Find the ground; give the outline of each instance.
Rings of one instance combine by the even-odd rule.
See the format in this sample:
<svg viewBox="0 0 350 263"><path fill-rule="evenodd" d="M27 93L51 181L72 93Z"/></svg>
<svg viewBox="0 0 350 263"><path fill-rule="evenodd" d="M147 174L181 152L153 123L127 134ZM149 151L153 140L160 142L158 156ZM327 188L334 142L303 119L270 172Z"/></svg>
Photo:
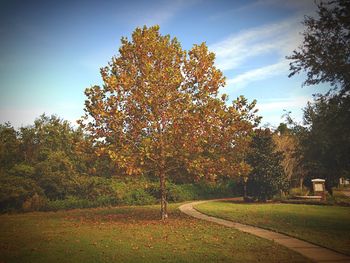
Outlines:
<svg viewBox="0 0 350 263"><path fill-rule="evenodd" d="M251 204L227 202L211 202L198 205L194 207L199 211L209 215L242 223L256 226L276 231L332 249L345 254L350 255L350 207L315 205L289 204Z"/></svg>
<svg viewBox="0 0 350 263"><path fill-rule="evenodd" d="M159 221L159 206L127 207L77 210L54 212L40 212L0 216L0 262L121 262L310 262L300 255L272 242L222 226L188 217L177 210L178 204L170 205L170 218L165 222Z"/></svg>

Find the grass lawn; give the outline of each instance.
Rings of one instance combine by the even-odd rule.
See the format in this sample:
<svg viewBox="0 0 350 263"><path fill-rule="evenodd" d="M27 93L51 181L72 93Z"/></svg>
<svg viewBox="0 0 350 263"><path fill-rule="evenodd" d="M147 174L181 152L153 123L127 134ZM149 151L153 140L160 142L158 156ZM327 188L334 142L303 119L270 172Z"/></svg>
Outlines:
<svg viewBox="0 0 350 263"><path fill-rule="evenodd" d="M197 205L196 209L204 213L226 219L277 231L283 233L321 245L344 253L350 255L350 207L310 205L292 204L244 204L228 202L210 202Z"/></svg>
<svg viewBox="0 0 350 263"><path fill-rule="evenodd" d="M41 212L0 216L0 262L82 262L86 263L91 262L258 262L310 262L298 254L272 242L239 232L235 230L211 223L190 218L176 209L178 205L170 205L170 219L164 223L159 220L159 206L107 208L77 210L54 212Z"/></svg>
<svg viewBox="0 0 350 263"><path fill-rule="evenodd" d="M333 190L334 202L337 203L345 205L350 206L350 197L344 194L344 191L348 193L350 193L350 189L348 188L344 188L346 189L337 189Z"/></svg>

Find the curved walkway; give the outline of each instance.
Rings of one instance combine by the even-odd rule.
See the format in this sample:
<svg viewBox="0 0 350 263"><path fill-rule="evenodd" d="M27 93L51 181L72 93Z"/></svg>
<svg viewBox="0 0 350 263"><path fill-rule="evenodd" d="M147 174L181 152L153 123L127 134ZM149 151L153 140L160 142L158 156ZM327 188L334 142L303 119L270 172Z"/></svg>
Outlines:
<svg viewBox="0 0 350 263"><path fill-rule="evenodd" d="M188 215L199 219L208 221L212 222L229 227L232 227L241 231L263 238L273 241L290 249L295 251L312 260L316 262L336 262L341 263L350 262L350 257L332 250L321 247L283 234L252 226L234 222L206 215L201 213L194 209L193 205L194 206L201 203L212 201L229 200L233 199L217 199L213 200L198 201L185 204L179 207L180 211Z"/></svg>

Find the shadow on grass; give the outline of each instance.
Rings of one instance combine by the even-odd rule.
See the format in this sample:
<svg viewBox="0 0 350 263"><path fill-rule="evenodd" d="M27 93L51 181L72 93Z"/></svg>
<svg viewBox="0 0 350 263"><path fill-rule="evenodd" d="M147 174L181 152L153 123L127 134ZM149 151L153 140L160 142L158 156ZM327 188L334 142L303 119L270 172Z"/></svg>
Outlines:
<svg viewBox="0 0 350 263"><path fill-rule="evenodd" d="M66 219L83 222L83 221L92 222L97 222L95 221L123 224L139 224L137 223L146 224L158 224L162 223L160 212L160 205L150 205L141 207L137 206L121 207L103 208L99 208L86 210L82 210L68 211L66 215ZM168 213L169 215L169 219L165 221L174 220L184 219L185 216L177 209L177 205L170 205Z"/></svg>

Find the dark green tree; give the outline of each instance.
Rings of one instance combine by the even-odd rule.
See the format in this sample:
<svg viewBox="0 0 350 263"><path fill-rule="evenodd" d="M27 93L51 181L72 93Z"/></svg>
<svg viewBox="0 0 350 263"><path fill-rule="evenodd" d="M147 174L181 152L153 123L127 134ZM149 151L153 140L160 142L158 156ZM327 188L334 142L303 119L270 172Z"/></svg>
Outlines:
<svg viewBox="0 0 350 263"><path fill-rule="evenodd" d="M5 123L4 125L0 123L0 169L3 172L11 168L19 159L19 145L18 134L14 127L9 124L11 123Z"/></svg>
<svg viewBox="0 0 350 263"><path fill-rule="evenodd" d="M251 151L248 156L247 161L252 168L248 178L247 187L248 195L260 201L265 201L271 198L281 190L284 191L288 189L288 180L285 174L282 166L283 154L280 152L276 152L276 147L273 140L272 135L269 129L263 130L256 130L252 140Z"/></svg>
<svg viewBox="0 0 350 263"><path fill-rule="evenodd" d="M349 160L350 152L350 122L350 96L334 96L330 98L323 96L318 98L315 103L309 103L304 110L304 121L306 125L306 130L300 134L303 157L303 162L308 172L310 178L322 178L326 179L326 189L332 194L332 187L337 185L340 177L350 177L350 164Z"/></svg>
<svg viewBox="0 0 350 263"><path fill-rule="evenodd" d="M322 2L318 3L317 17L306 16L304 21L305 29L303 33L304 41L297 51L296 49L292 55L287 58L292 60L290 67L291 72L289 76L292 76L303 71L307 72L307 78L304 85L312 85L327 82L336 87L340 88L342 93L348 91L350 87L350 0L335 0L334 1Z"/></svg>
<svg viewBox="0 0 350 263"><path fill-rule="evenodd" d="M304 21L305 28L303 44L288 58L292 60L290 64L290 77L302 71L307 71L307 78L304 85L312 85L327 82L334 88L324 95L316 95L313 103L309 103L304 110L304 127L295 124L293 129L298 135L300 143L299 151L303 166L309 179L320 177L326 179L327 190L332 194L332 187L337 185L339 177L343 176L348 177L349 173L350 138L349 127L350 105L349 101L350 75L350 0L334 0L317 4L317 18L307 16Z"/></svg>

